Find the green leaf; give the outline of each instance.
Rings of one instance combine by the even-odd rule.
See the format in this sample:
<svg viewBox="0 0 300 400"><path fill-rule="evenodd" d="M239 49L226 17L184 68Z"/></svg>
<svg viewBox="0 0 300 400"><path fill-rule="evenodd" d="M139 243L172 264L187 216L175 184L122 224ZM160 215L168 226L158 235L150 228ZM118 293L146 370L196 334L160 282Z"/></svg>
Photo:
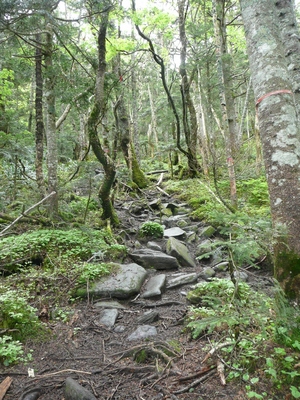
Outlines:
<svg viewBox="0 0 300 400"><path fill-rule="evenodd" d="M292 386L290 388L292 396L297 399L299 399L300 397L300 393L298 389L296 387Z"/></svg>

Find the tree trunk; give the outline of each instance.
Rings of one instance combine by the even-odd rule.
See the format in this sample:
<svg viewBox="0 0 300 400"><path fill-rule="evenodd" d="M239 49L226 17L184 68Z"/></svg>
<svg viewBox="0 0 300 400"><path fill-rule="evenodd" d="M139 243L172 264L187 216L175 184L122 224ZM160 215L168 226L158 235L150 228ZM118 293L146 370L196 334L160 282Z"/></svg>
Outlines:
<svg viewBox="0 0 300 400"><path fill-rule="evenodd" d="M295 98L295 103L297 108L298 120L300 117L300 50L299 31L296 18L294 0L280 0L275 2L279 23L279 30L281 34L281 40L284 47L285 56L287 63L287 67L289 71L289 74L292 80L292 86Z"/></svg>
<svg viewBox="0 0 300 400"><path fill-rule="evenodd" d="M212 0L213 10L213 18L217 59L217 70L219 82L219 91L222 114L223 127L225 138L225 145L227 165L230 184L230 194L231 204L235 209L237 206L237 198L236 181L234 161L235 143L237 136L235 110L234 100L231 94L231 88L229 82L229 56L227 52L226 37L226 27L224 11L224 0Z"/></svg>
<svg viewBox="0 0 300 400"><path fill-rule="evenodd" d="M44 139L44 131L43 108L43 87L42 64L42 49L40 44L41 42L41 35L37 33L36 37L36 41L37 45L35 53L35 117L36 121L35 134L35 147L36 151L35 160L35 165L36 179L39 192L40 192L41 198L45 197L46 189L45 191L45 186L43 170Z"/></svg>
<svg viewBox="0 0 300 400"><path fill-rule="evenodd" d="M269 189L271 212L274 227L278 230L274 247L275 263L275 275L289 297L300 299L300 179L300 151L299 126L294 96L292 91L293 81L285 54L285 47L282 42L281 33L283 26L278 30L278 19L274 0L240 0L245 28L248 51L257 111L265 165Z"/></svg>
<svg viewBox="0 0 300 400"><path fill-rule="evenodd" d="M111 6L109 1L103 4L104 11L101 14L101 20L98 33L98 64L96 80L95 95L95 100L94 105L89 115L87 125L88 134L91 146L96 157L103 167L105 173L103 181L99 191L99 199L103 208L102 219L109 219L113 225L119 225L119 220L113 205L111 195L111 190L115 179L116 173L114 162L104 150L100 142L98 134L98 127L101 123L106 113L106 98L104 86L106 67L106 35L109 13Z"/></svg>
<svg viewBox="0 0 300 400"><path fill-rule="evenodd" d="M53 36L50 24L47 25L46 41L44 49L45 57L45 92L46 114L46 128L47 150L48 187L48 194L53 192L57 193L51 197L49 201L49 215L53 217L57 214L58 210L57 181L57 170L58 162L57 149L56 126L55 97L54 87L55 89L55 72L53 66Z"/></svg>
<svg viewBox="0 0 300 400"><path fill-rule="evenodd" d="M197 144L198 128L196 112L190 92L190 83L188 79L186 67L187 45L187 40L185 28L186 11L187 11L189 4L189 0L178 0L179 28L180 44L181 42L180 59L181 61L179 70L181 77L181 91L182 97L183 119L183 126L187 148L188 149L187 154L189 169L189 174L195 178L201 169L197 159Z"/></svg>
<svg viewBox="0 0 300 400"><path fill-rule="evenodd" d="M132 139L130 136L130 129L127 110L126 109L124 99L122 95L118 101L116 112L117 116L117 127L119 131L120 135L121 148L125 159L126 164L130 172L131 178L134 183L141 189L147 187L148 182L142 170L141 169L136 156Z"/></svg>

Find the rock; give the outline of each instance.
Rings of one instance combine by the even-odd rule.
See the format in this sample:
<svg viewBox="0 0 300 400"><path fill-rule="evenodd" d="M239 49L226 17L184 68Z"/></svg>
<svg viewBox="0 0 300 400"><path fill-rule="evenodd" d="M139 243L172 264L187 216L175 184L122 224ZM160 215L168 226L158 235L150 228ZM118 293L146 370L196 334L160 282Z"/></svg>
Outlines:
<svg viewBox="0 0 300 400"><path fill-rule="evenodd" d="M177 226L183 229L184 228L188 226L188 222L186 220L182 219L181 219L179 220L178 221Z"/></svg>
<svg viewBox="0 0 300 400"><path fill-rule="evenodd" d="M237 281L247 282L248 280L248 274L242 271L234 271L234 277L235 277Z"/></svg>
<svg viewBox="0 0 300 400"><path fill-rule="evenodd" d="M200 274L201 278L206 279L204 280L209 280L216 275L216 272L213 268L209 267L205 267Z"/></svg>
<svg viewBox="0 0 300 400"><path fill-rule="evenodd" d="M108 309L125 309L127 308L118 302L116 301L101 301L99 302L94 303L94 307L98 307L98 308L102 307Z"/></svg>
<svg viewBox="0 0 300 400"><path fill-rule="evenodd" d="M211 241L207 239L208 240L205 240L197 246L195 253L195 256L200 258L198 259L208 258L212 255L210 254L212 251L213 250Z"/></svg>
<svg viewBox="0 0 300 400"><path fill-rule="evenodd" d="M187 233L187 242L190 243L191 243L195 241L197 237L195 232L191 231L190 231L188 232Z"/></svg>
<svg viewBox="0 0 300 400"><path fill-rule="evenodd" d="M104 309L101 314L100 317L100 324L107 326L109 328L113 327L118 316L118 310L116 309Z"/></svg>
<svg viewBox="0 0 300 400"><path fill-rule="evenodd" d="M197 273L192 273L188 274L185 274L177 276L174 278L168 279L166 287L169 289L184 285L185 284L187 284L192 283L196 281L198 276Z"/></svg>
<svg viewBox="0 0 300 400"><path fill-rule="evenodd" d="M157 331L156 327L149 325L141 325L130 335L128 336L127 340L129 341L145 339L149 337L157 335Z"/></svg>
<svg viewBox="0 0 300 400"><path fill-rule="evenodd" d="M189 224L190 222L188 214L180 214L182 215L178 215L172 216L168 218L164 221L167 227L169 228L176 227L178 223L178 221L183 220L187 221Z"/></svg>
<svg viewBox="0 0 300 400"><path fill-rule="evenodd" d="M139 264L146 268L152 268L157 270L168 269L177 269L179 266L178 262L176 258L159 251L148 249L141 249L141 250L133 252L129 254L132 259Z"/></svg>
<svg viewBox="0 0 300 400"><path fill-rule="evenodd" d="M154 276L150 278L145 287L145 291L144 292L141 296L143 298L148 298L160 296L165 288L166 276L165 274L160 274Z"/></svg>
<svg viewBox="0 0 300 400"><path fill-rule="evenodd" d="M37 388L34 388L24 393L21 397L22 400L36 400L40 397L41 393L41 389ZM1 395L0 398L2 398Z"/></svg>
<svg viewBox="0 0 300 400"><path fill-rule="evenodd" d="M123 325L117 325L116 327L115 325L114 332L119 333L123 333L126 329L127 328Z"/></svg>
<svg viewBox="0 0 300 400"><path fill-rule="evenodd" d="M193 259L186 246L174 237L170 237L167 242L166 248L167 254L171 255L177 259L182 266L192 267L196 268L196 265Z"/></svg>
<svg viewBox="0 0 300 400"><path fill-rule="evenodd" d="M150 249L158 251L162 251L162 249L160 245L154 242L150 241L147 243L147 247Z"/></svg>
<svg viewBox="0 0 300 400"><path fill-rule="evenodd" d="M164 237L177 237L184 238L186 236L186 232L180 228L178 227L175 227L171 228L164 230Z"/></svg>
<svg viewBox="0 0 300 400"><path fill-rule="evenodd" d="M218 272L223 272L227 270L228 268L228 264L230 264L226 261L222 262L218 264L217 263L214 267L214 270Z"/></svg>
<svg viewBox="0 0 300 400"><path fill-rule="evenodd" d="M151 310L146 312L143 315L137 318L137 323L141 325L144 324L149 324L158 320L159 318L159 314L157 311Z"/></svg>
<svg viewBox="0 0 300 400"><path fill-rule="evenodd" d="M74 380L72 378L68 377L65 382L64 395L65 400L97 400L95 396L89 391L82 386Z"/></svg>
<svg viewBox="0 0 300 400"><path fill-rule="evenodd" d="M133 263L129 264L118 265L118 269L116 273L111 275L107 277L103 277L100 281L91 282L90 287L89 294L95 298L104 297L113 297L121 299L131 298L130 297L139 293L140 289L146 278L147 272L144 268L137 264Z"/></svg>
<svg viewBox="0 0 300 400"><path fill-rule="evenodd" d="M208 227L203 228L201 232L200 231L200 236L203 237L209 238L209 237L213 236L213 235L216 231L214 227L210 226L206 226Z"/></svg>

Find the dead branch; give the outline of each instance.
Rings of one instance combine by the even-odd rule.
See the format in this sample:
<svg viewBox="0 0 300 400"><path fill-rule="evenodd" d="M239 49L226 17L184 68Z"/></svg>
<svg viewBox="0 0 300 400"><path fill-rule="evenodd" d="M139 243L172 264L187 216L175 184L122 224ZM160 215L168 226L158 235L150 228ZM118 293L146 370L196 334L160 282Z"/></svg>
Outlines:
<svg viewBox="0 0 300 400"><path fill-rule="evenodd" d="M216 351L224 347L230 346L231 345L236 343L232 341L228 342L221 343L219 344L214 347L209 351L201 362L202 363L206 362Z"/></svg>
<svg viewBox="0 0 300 400"><path fill-rule="evenodd" d="M226 384L225 374L224 371L225 371L224 364L220 361L222 360L218 360L217 363L217 372L220 378L221 383L224 387Z"/></svg>
<svg viewBox="0 0 300 400"><path fill-rule="evenodd" d="M183 382L188 380L196 378L205 374L213 369L217 368L214 366L212 367L205 367L201 368L201 370L191 375L179 377L178 380L179 382Z"/></svg>
<svg viewBox="0 0 300 400"><path fill-rule="evenodd" d="M0 400L2 400L4 397L10 386L12 382L12 378L8 376L1 382L0 387Z"/></svg>
<svg viewBox="0 0 300 400"><path fill-rule="evenodd" d="M176 394L179 394L187 392L191 389L198 385L207 379L215 373L215 371L213 370L209 372L206 375L201 377L202 378L197 379L190 384L183 388L172 393Z"/></svg>
<svg viewBox="0 0 300 400"><path fill-rule="evenodd" d="M6 228L0 232L0 236L4 236L2 235L13 226L21 219L32 211L47 200L51 197L57 194L55 193L57 192L53 191L40 201L32 206L30 207L25 211L18 217L9 225Z"/></svg>
<svg viewBox="0 0 300 400"><path fill-rule="evenodd" d="M66 373L75 373L88 375L92 375L92 372L88 372L79 370L69 369L64 369L66 370L62 370L51 373L46 374L42 375L37 375L36 374L35 379L39 379L48 377L60 374Z"/></svg>

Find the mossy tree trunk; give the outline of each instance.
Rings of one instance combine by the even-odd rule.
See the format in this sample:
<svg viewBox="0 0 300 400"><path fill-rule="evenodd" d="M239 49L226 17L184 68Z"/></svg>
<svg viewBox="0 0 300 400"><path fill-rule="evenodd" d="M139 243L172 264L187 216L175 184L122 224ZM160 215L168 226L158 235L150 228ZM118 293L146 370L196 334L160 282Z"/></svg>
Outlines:
<svg viewBox="0 0 300 400"><path fill-rule="evenodd" d="M275 263L275 275L288 296L300 300L300 212L300 142L299 135L300 131L294 94L292 90L294 86L293 77L286 55L286 38L282 35L283 24L279 30L278 14L274 0L240 0L245 28L248 51L257 111L265 165L268 183L272 218L274 226L277 230L274 249Z"/></svg>
<svg viewBox="0 0 300 400"><path fill-rule="evenodd" d="M141 189L147 187L148 183L146 178L143 172L140 167L135 151L132 139L130 133L130 128L128 116L123 96L120 96L117 106L116 111L117 120L116 121L117 127L119 131L120 137L121 148L125 159L126 164L130 172L131 177L132 181Z"/></svg>
<svg viewBox="0 0 300 400"><path fill-rule="evenodd" d="M100 15L100 24L97 37L98 53L98 62L95 91L95 99L94 104L88 118L87 125L88 134L91 146L97 159L102 165L105 173L103 181L99 190L99 199L103 208L102 219L107 220L108 218L113 225L119 225L119 220L117 214L113 206L111 193L116 174L115 164L111 158L105 151L102 146L98 135L98 130L106 113L106 101L107 101L104 87L106 67L106 37L109 15L112 6L111 1L107 0L102 3L102 8Z"/></svg>

